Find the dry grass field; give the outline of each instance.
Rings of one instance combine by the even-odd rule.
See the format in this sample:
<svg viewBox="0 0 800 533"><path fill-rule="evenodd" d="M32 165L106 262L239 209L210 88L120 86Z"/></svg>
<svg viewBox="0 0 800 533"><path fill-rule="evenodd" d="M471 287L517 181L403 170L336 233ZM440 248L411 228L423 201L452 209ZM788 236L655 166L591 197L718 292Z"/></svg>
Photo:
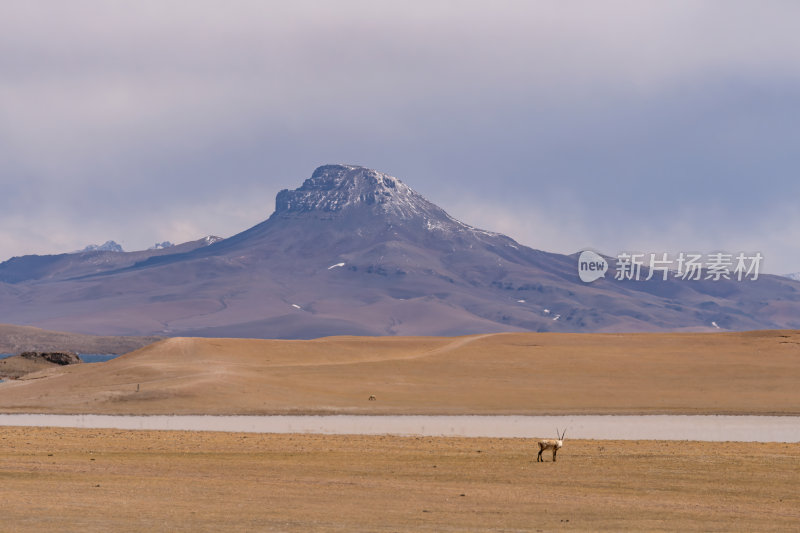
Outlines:
<svg viewBox="0 0 800 533"><path fill-rule="evenodd" d="M57 366L56 364L41 358L31 359L24 358L18 355L0 359L0 379L15 379L31 373L49 369Z"/></svg>
<svg viewBox="0 0 800 533"><path fill-rule="evenodd" d="M535 463L537 447L533 440L511 439L296 435L35 428L0 428L0 531L532 531L797 531L800 527L800 444L640 441L566 440L557 462ZM165 413L252 414L281 413L512 414L663 413L800 414L800 331L772 331L747 333L591 335L547 334L505 334L450 338L330 338L311 341L204 339L168 339L105 363L61 366L0 384L0 412L161 414Z"/></svg>
<svg viewBox="0 0 800 533"><path fill-rule="evenodd" d="M688 414L800 414L800 331L766 331L737 333L621 334L564 334L544 333L483 335L457 338L337 337L306 341L175 338L161 341L106 363L59 367L0 384L0 412L160 414L256 414L285 413L416 414L616 414L655 413Z"/></svg>
<svg viewBox="0 0 800 533"><path fill-rule="evenodd" d="M796 444L695 443L644 441L567 441L556 462L535 463L534 442L521 439L487 439L245 434L198 432L164 432L30 428L1 428L0 433L0 482L2 486L0 529L7 531L121 532L128 531L586 531L793 531L800 525L800 447Z"/></svg>

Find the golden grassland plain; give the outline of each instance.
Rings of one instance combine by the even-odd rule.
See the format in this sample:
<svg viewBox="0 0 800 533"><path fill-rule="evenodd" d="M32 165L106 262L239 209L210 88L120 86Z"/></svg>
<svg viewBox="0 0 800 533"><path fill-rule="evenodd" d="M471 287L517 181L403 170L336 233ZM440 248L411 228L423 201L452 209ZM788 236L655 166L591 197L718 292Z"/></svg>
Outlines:
<svg viewBox="0 0 800 533"><path fill-rule="evenodd" d="M42 428L0 428L0 531L550 531L676 531L796 531L800 526L800 444L571 440L568 436L556 462L536 463L537 443L530 439L451 438L298 435ZM339 337L308 341L286 341L176 338L162 341L105 363L61 366L0 384L0 412L163 414L349 413L354 414L513 414L656 413L800 414L800 331L707 334L506 334L445 338L369 338Z"/></svg>
<svg viewBox="0 0 800 533"><path fill-rule="evenodd" d="M446 338L422 337L335 337L306 341L176 338L161 341L105 363L57 367L0 384L0 412L158 414L283 414L287 413L414 414L800 414L800 330L729 333L599 334L515 333Z"/></svg>
<svg viewBox="0 0 800 533"><path fill-rule="evenodd" d="M622 530L795 531L800 523L800 445L780 444L567 440L556 462L536 463L536 442L520 439L294 435L1 427L0 432L0 483L2 487L0 529L10 531L303 531L618 531Z"/></svg>

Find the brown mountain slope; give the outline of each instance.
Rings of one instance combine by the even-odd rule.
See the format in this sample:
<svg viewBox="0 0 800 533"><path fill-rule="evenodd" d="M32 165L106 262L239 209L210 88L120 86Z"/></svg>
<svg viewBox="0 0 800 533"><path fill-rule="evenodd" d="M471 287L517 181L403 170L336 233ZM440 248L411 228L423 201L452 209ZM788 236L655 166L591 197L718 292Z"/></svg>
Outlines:
<svg viewBox="0 0 800 533"><path fill-rule="evenodd" d="M617 279L615 259L610 256L606 278L585 284L578 275L578 255L564 255L533 249L501 234L479 229L455 219L396 178L370 169L345 164L320 166L298 189L279 192L270 218L230 238L181 253L106 253L111 256L21 257L0 264L0 321L89 334L290 339L310 339L336 335L449 336L503 332L656 332L776 329L800 329L800 282L761 273L757 280L715 279L706 271L699 279L685 280L672 273L665 281L659 274L650 280L645 266L640 281Z"/></svg>
<svg viewBox="0 0 800 533"><path fill-rule="evenodd" d="M765 414L800 414L800 331L767 331L759 332L704 334L498 334L452 338L338 337L309 341L173 338L149 346L106 363L62 367L29 375L21 380L0 384L0 410L7 412L241 414L291 413L420 414L716 413Z"/></svg>

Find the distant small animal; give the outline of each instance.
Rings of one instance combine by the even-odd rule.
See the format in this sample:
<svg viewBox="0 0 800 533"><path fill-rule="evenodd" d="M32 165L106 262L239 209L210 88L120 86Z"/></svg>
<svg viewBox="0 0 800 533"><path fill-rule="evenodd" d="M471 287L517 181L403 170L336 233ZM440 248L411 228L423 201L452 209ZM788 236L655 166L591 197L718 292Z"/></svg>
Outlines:
<svg viewBox="0 0 800 533"><path fill-rule="evenodd" d="M376 399L377 398L373 395L370 395L368 399L370 401L375 401Z"/></svg>
<svg viewBox="0 0 800 533"><path fill-rule="evenodd" d="M558 450L563 447L563 441L566 430L565 428L564 432L559 435L559 431L557 427L557 439L548 439L540 440L538 443L540 449L537 456L537 462L544 462L542 456L543 450L552 449L552 461L555 462Z"/></svg>

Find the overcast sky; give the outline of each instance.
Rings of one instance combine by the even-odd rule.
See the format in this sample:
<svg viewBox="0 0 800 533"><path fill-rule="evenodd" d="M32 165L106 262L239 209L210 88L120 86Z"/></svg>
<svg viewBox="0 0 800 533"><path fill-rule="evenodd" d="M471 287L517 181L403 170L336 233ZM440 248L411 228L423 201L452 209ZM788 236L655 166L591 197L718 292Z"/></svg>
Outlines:
<svg viewBox="0 0 800 533"><path fill-rule="evenodd" d="M164 0L111 1L3 0L0 11L0 260L21 254L66 252L113 238L127 250L147 248L157 241L183 242L211 234L228 237L269 217L279 189L298 187L319 164L357 163L393 174L464 222L506 234L531 247L565 253L591 248L613 256L620 252L762 252L764 272L800 272L800 2L654 1L451 2Z"/></svg>

